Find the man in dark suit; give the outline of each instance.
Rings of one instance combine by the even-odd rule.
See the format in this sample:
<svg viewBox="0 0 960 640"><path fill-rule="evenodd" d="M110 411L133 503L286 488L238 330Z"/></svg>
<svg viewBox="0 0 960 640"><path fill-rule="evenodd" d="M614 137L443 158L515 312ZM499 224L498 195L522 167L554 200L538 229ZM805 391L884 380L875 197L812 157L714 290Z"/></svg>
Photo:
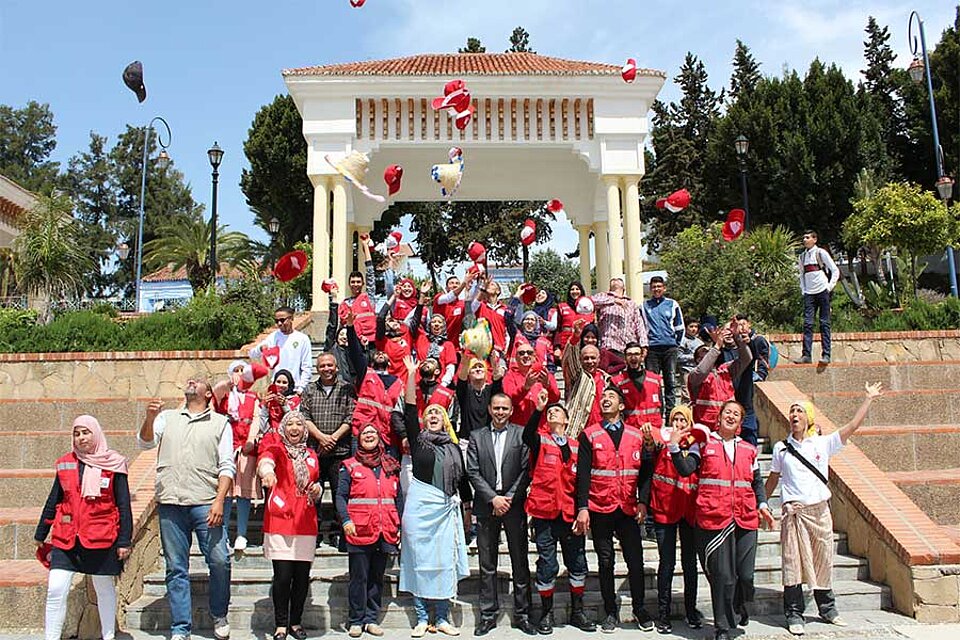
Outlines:
<svg viewBox="0 0 960 640"><path fill-rule="evenodd" d="M536 627L528 620L531 597L531 583L528 559L528 529L524 504L529 483L529 448L522 443L522 428L510 422L513 409L509 396L499 393L492 396L489 406L491 425L472 432L467 450L466 465L467 474L475 492L473 510L478 520L478 534L477 538L480 572L480 605L481 617L475 630L476 637L485 635L495 628L499 604L497 589L498 546L501 529L505 530L511 562L514 595L515 627L529 635L537 635Z"/></svg>

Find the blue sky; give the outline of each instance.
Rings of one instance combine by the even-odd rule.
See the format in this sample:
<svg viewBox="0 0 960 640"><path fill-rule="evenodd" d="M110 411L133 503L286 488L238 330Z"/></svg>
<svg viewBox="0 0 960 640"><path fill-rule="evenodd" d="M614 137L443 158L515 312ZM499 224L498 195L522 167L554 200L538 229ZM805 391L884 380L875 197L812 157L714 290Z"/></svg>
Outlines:
<svg viewBox="0 0 960 640"><path fill-rule="evenodd" d="M255 229L238 182L245 163L242 146L256 110L284 91L281 68L393 57L428 52L453 52L470 36L479 36L490 52L505 50L512 28L522 24L531 34L531 45L541 54L619 64L633 56L640 66L662 69L672 78L689 49L705 61L715 89L726 85L736 38L750 45L765 74L780 74L784 67L804 69L815 56L838 64L855 80L861 70L863 30L869 14L890 27L898 65L908 64L907 17L913 8L922 14L931 46L953 19L955 2L919 0L911 4L888 0L825 0L644 2L624 0L482 0L473 3L445 0L368 0L364 8L352 9L347 0L296 0L252 1L170 0L163 2L4 0L0 4L0 103L21 106L31 99L51 104L58 130L54 159L62 162L87 147L90 130L110 136L112 142L127 123L141 125L154 115L163 115L174 129L171 156L192 186L195 199L210 204L210 170L205 151L216 140L226 151L221 169L219 214L229 226L265 240L265 234ZM149 97L141 106L121 82L123 66L135 59L143 60ZM574 232L557 233L562 248L569 250L577 243ZM676 98L676 88L668 81L661 97Z"/></svg>

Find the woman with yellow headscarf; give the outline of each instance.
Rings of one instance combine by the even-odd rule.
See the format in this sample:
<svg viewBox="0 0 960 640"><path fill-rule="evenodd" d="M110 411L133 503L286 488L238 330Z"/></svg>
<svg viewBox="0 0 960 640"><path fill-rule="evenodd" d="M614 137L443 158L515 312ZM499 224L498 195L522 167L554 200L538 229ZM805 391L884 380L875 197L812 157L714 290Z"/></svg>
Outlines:
<svg viewBox="0 0 960 640"><path fill-rule="evenodd" d="M828 459L838 452L864 421L873 399L883 396L880 382L865 385L866 397L851 421L839 429L826 435L820 435L815 423L814 407L809 401L795 402L789 408L790 436L774 445L770 472L765 485L766 494L770 495L782 479L781 497L782 507L781 542L785 618L789 631L796 636L804 633L804 582L812 587L821 619L834 625L845 626L838 613L831 585L834 547L832 515L829 508Z"/></svg>

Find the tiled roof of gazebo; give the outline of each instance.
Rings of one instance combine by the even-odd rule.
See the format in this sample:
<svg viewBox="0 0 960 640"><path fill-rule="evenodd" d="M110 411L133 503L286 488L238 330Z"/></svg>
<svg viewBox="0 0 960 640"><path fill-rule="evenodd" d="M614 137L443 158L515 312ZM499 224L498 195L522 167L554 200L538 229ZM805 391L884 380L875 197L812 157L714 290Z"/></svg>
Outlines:
<svg viewBox="0 0 960 640"><path fill-rule="evenodd" d="M469 54L422 54L401 58L305 67L283 70L283 76L437 76L460 75L497 75L501 76L526 75L573 76L582 75L619 75L621 69L619 65L569 60L529 53L473 53ZM638 75L665 77L664 72L651 69L637 69Z"/></svg>

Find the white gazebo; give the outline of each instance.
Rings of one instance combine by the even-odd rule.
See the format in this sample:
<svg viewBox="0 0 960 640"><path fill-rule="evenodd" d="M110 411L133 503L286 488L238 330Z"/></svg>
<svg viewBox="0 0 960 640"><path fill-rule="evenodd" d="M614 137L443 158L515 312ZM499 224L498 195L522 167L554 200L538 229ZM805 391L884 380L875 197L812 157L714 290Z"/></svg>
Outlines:
<svg viewBox="0 0 960 640"><path fill-rule="evenodd" d="M453 198L462 201L559 199L579 233L581 279L589 286L591 265L590 232L594 233L597 280L604 288L610 276L625 276L629 295L641 295L643 243L638 184L644 173L644 145L649 129L647 114L664 82L665 73L641 68L632 84L622 81L620 66L558 59L529 53L496 54L426 54L403 58L283 70L284 79L303 119L303 132L308 144L307 173L314 186L314 227L313 311L328 311L328 297L321 293L320 283L331 275L343 286L353 257L353 232L368 232L386 207L360 194L331 167L324 156L342 157L356 149L371 156L367 184L375 192L386 194L382 171L392 163L404 166L402 189L395 199L405 201L441 201L439 185L431 179L430 167L447 161L447 150L453 145L462 147L466 166L461 187ZM470 90L476 110L471 124L463 131L457 129L450 115L432 110L430 99L442 95L445 82L462 78Z"/></svg>

